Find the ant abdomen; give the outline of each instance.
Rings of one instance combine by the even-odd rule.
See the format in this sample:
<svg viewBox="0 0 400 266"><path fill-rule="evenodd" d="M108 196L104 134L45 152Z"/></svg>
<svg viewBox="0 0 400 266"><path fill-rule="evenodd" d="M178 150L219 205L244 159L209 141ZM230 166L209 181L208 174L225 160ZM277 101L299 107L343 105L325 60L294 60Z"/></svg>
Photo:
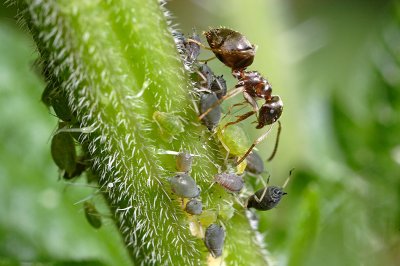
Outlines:
<svg viewBox="0 0 400 266"><path fill-rule="evenodd" d="M211 49L218 59L226 65L232 69L243 69L247 67L252 64L255 55L256 47L250 43L246 37L242 34L236 31L231 30L226 28L218 28L212 29L204 33L204 34Z"/></svg>

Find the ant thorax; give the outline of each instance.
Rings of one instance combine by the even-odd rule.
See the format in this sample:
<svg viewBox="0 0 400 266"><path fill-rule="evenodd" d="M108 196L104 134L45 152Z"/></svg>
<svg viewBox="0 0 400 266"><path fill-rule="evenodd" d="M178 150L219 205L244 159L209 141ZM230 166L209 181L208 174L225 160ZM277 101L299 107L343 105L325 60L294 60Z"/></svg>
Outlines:
<svg viewBox="0 0 400 266"><path fill-rule="evenodd" d="M234 70L232 73L234 77L238 79L238 84L237 82L236 88L240 87L244 87L244 89L251 97L256 98L261 98L267 100L271 98L272 91L272 87L268 81L268 80L263 77L259 72L255 71Z"/></svg>

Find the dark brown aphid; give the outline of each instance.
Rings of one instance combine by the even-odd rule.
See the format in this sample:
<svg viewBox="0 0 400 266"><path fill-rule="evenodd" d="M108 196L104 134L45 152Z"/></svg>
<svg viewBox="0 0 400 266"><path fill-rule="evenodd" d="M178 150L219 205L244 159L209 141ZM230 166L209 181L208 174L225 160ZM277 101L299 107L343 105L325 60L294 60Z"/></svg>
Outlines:
<svg viewBox="0 0 400 266"><path fill-rule="evenodd" d="M233 70L239 69L243 69L247 67L252 64L256 51L256 47L249 42L245 36L238 32L230 29L224 28L217 28L215 29L211 29L204 34L211 49L218 59Z"/></svg>
<svg viewBox="0 0 400 266"><path fill-rule="evenodd" d="M87 166L84 162L81 161L81 159L78 159L76 163L74 171L71 173L70 173L66 171L64 173L63 178L67 180L74 178L79 176L86 170Z"/></svg>
<svg viewBox="0 0 400 266"><path fill-rule="evenodd" d="M219 184L223 187L230 192L235 193L237 193L241 191L244 185L244 181L242 177L233 173L219 173L221 174L216 174L214 177L214 181Z"/></svg>
<svg viewBox="0 0 400 266"><path fill-rule="evenodd" d="M84 202L84 208L85 216L87 220L91 226L97 229L101 227L102 223L100 214L99 213L93 204L89 202Z"/></svg>
<svg viewBox="0 0 400 266"><path fill-rule="evenodd" d="M178 172L186 172L184 173L190 172L192 167L193 157L190 153L184 152L179 152L176 156L176 168Z"/></svg>
<svg viewBox="0 0 400 266"><path fill-rule="evenodd" d="M216 258L222 255L223 248L224 244L225 235L225 231L222 226L221 226L217 224L211 224L206 230L205 235L204 242L207 248L213 257Z"/></svg>
<svg viewBox="0 0 400 266"><path fill-rule="evenodd" d="M270 186L261 189L247 199L247 208L255 208L255 209L264 211L269 210L277 206L277 205L280 201L283 195L284 195L288 194L282 190L282 188L275 186Z"/></svg>
<svg viewBox="0 0 400 266"><path fill-rule="evenodd" d="M200 195L200 191L196 183L192 177L185 173L182 173L168 179L169 182L171 186L172 191L178 196L184 198L194 198Z"/></svg>
<svg viewBox="0 0 400 266"><path fill-rule="evenodd" d="M195 215L200 215L202 212L202 203L201 201L196 199L191 199L193 200L188 201L185 207L185 211L190 214Z"/></svg>

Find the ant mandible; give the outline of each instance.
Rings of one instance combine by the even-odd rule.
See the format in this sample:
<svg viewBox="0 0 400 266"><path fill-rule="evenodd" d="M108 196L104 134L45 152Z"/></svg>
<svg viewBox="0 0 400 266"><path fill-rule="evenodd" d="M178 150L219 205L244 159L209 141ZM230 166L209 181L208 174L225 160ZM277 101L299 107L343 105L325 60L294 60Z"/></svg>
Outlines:
<svg viewBox="0 0 400 266"><path fill-rule="evenodd" d="M235 121L227 123L223 128L230 126L246 119L255 114L257 118L257 129L261 129L266 125L271 125L268 131L254 141L248 151L236 162L239 164L250 154L254 147L264 139L269 133L274 123L278 121L278 131L276 143L273 152L268 160L272 160L276 152L281 128L281 124L278 120L282 114L283 108L283 103L279 96L272 94L272 87L268 81L257 71L244 71L253 62L256 50L256 46L250 43L246 37L240 33L226 28L215 28L203 33L204 34L210 47L206 47L197 40L187 40L201 46L206 49L211 50L220 61L232 69L232 74L238 81L236 87L221 98L199 116L200 121L211 111L225 100L238 94L242 93L246 101L251 105L253 110L237 117ZM265 103L259 108L256 99L264 99ZM237 104L234 107L242 104Z"/></svg>

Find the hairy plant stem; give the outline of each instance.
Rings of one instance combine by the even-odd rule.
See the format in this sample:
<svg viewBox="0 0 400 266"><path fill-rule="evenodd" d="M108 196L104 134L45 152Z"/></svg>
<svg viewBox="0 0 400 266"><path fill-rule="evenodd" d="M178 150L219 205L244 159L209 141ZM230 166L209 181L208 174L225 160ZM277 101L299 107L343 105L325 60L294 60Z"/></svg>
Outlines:
<svg viewBox="0 0 400 266"><path fill-rule="evenodd" d="M198 123L190 93L191 87L181 63L164 13L157 1L129 0L104 0L92 1L70 0L26 0L22 5L22 14L35 40L43 64L45 77L51 89L59 90L66 99L77 125L89 132L80 134L80 140L90 158L92 171L99 177L99 186L110 207L134 264L153 265L167 264L172 265L203 265L208 263L209 254L201 238L192 235L188 225L194 220L183 212L180 199L172 194L167 180L175 170L175 156L160 153L159 150L186 151L197 155L191 174L202 189L201 198L206 209L214 213L229 206L235 206L235 215L231 218L219 217L217 222L223 223L226 228L226 238L223 257L227 265L265 265L267 258L256 239L257 234L250 228L244 209L235 202L235 198L217 185L209 188L214 176L222 165L225 152L221 152L217 142L202 124ZM169 143L161 140L159 129L152 117L155 111L174 113L184 121L184 132L178 135Z"/></svg>

